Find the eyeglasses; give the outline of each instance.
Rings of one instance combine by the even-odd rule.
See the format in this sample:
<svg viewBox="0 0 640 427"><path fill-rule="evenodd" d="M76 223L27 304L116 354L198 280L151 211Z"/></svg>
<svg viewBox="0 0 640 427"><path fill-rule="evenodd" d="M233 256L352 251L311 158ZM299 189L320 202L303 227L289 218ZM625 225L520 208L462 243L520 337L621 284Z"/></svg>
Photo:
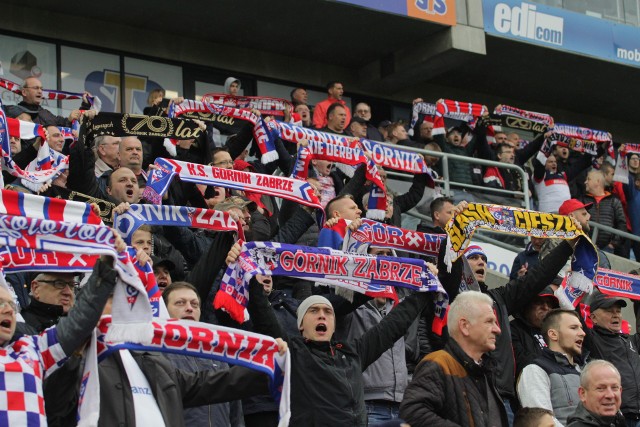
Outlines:
<svg viewBox="0 0 640 427"><path fill-rule="evenodd" d="M37 91L38 90L44 90L44 87L42 86L38 86L32 87L24 86L23 89L33 89Z"/></svg>
<svg viewBox="0 0 640 427"><path fill-rule="evenodd" d="M77 281L67 281L56 279L58 280L35 280L38 282L45 283L53 285L55 289L61 290L68 286L72 289L76 288L81 284Z"/></svg>
<svg viewBox="0 0 640 427"><path fill-rule="evenodd" d="M225 160L214 163L212 163L209 165L215 166L228 165L232 165L234 164L233 160Z"/></svg>
<svg viewBox="0 0 640 427"><path fill-rule="evenodd" d="M0 310L4 310L8 305L14 312L17 312L17 306L13 301L9 300L0 299Z"/></svg>

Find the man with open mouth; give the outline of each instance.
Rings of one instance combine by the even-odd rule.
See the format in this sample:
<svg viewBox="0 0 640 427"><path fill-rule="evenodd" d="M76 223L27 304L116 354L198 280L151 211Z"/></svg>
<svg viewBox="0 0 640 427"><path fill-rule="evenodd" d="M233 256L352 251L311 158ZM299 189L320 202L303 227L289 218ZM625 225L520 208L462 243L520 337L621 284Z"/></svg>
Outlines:
<svg viewBox="0 0 640 427"><path fill-rule="evenodd" d="M300 334L288 334L280 327L262 286L255 277L250 280L248 310L256 332L285 339L289 345L291 353L291 426L367 426L367 414L364 401L363 380L362 372L403 336L428 303L433 303L433 296L429 293L415 293L407 297L379 323L359 338L347 341L335 341L336 315L342 315L352 311L368 299L360 294L354 295L354 302L350 303L342 298L336 298L335 303L320 295L313 295L302 301L297 311L297 323ZM227 263L235 261L240 251L232 249L227 258ZM437 269L431 264L432 272L437 275Z"/></svg>
<svg viewBox="0 0 640 427"><path fill-rule="evenodd" d="M566 425L567 419L575 410L579 402L578 390L580 383L580 376L579 366L585 334L579 317L576 311L558 309L550 311L542 322L542 332L548 347L543 350L542 355L524 368L517 384L518 396L523 407L540 407L553 410L555 425Z"/></svg>

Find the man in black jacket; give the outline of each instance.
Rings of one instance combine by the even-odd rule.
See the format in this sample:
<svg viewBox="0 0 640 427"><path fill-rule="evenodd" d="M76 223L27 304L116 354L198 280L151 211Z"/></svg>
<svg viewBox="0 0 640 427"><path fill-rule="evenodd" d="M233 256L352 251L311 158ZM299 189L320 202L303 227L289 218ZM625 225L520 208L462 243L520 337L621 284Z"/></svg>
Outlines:
<svg viewBox="0 0 640 427"><path fill-rule="evenodd" d="M428 303L432 303L432 296L428 293L414 293L408 297L377 325L366 332L361 338L348 342L337 342L333 340L336 315L342 315L346 310L351 311L366 301L362 294L354 295L354 304L347 304L334 310L334 305L324 297L314 295L301 302L297 312L297 322L301 335L290 335L286 338L291 352L291 426L330 426L334 427L349 426L363 427L368 424L364 401L362 372L396 341L404 335L417 316ZM248 310L257 332L272 336L285 336L268 302L262 287L254 277L250 282ZM239 245L234 245L227 258L227 264L236 261L241 249Z"/></svg>
<svg viewBox="0 0 640 427"><path fill-rule="evenodd" d="M450 338L444 349L429 354L417 368L413 379L407 388L400 409L400 416L413 427L453 426L504 427L508 425L507 416L504 406L496 388L491 363L488 352L496 349L497 337L501 332L493 307L493 301L488 296L476 291L467 291L459 295L451 305L448 314L447 322Z"/></svg>
<svg viewBox="0 0 640 427"><path fill-rule="evenodd" d="M72 110L68 118L57 116L42 107L42 101L44 100L42 83L37 77L29 77L24 80L21 92L23 99L18 105L22 106L28 110L38 112L32 116L33 122L39 124L46 126L50 125L70 127L73 120L80 119L80 110ZM88 93L84 93L80 109L87 110L90 108L87 98Z"/></svg>
<svg viewBox="0 0 640 427"><path fill-rule="evenodd" d="M39 273L31 283L31 301L28 307L21 312L26 324L32 328L28 333L33 334L39 333L47 328L56 324L61 316L66 316L69 311L73 306L75 301L75 290L79 284L74 274L66 273L52 273Z"/></svg>

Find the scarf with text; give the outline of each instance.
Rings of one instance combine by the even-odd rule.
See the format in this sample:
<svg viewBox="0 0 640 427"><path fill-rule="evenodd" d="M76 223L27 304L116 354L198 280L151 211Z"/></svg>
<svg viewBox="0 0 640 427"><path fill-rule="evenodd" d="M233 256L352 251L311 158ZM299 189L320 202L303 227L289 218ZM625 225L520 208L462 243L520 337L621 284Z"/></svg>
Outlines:
<svg viewBox="0 0 640 427"><path fill-rule="evenodd" d="M5 214L0 216L0 245L50 251L98 255L108 255L117 260L114 266L119 278L114 293L112 311L116 319L108 333L113 341L127 341L144 342L150 339L151 329L148 323L153 315L145 287L142 283L129 255L126 251L119 254L114 251L115 231L105 226L90 224L73 223L43 219L30 218Z"/></svg>
<svg viewBox="0 0 640 427"><path fill-rule="evenodd" d="M640 157L640 144L625 144L619 151L618 153L614 175L614 180L626 184L630 184L629 179L629 171L627 161L628 161L627 156L630 154L638 154Z"/></svg>
<svg viewBox="0 0 640 427"><path fill-rule="evenodd" d="M430 234L389 225L374 221L364 219L361 226L355 231L348 234L343 249L347 252L354 252L363 253L362 249L360 249L363 245L378 248L385 248L403 251L421 255L425 255L437 258L439 254L441 243L446 240L447 236L443 234Z"/></svg>
<svg viewBox="0 0 640 427"><path fill-rule="evenodd" d="M261 116L256 115L251 110L237 108L198 101L186 100L179 104L169 109L169 117L176 117L188 113L202 113L209 114L213 117L224 116L240 120L247 121L253 125L253 132L254 140L262 154L261 161L266 164L279 158L275 149L274 136L267 127Z"/></svg>
<svg viewBox="0 0 640 427"><path fill-rule="evenodd" d="M386 286L398 286L421 292L437 292L447 295L437 278L432 274L423 260L348 253L327 248L308 247L272 242L245 242L242 247L242 251L236 262L230 265L225 272L218 292L214 301L215 308L226 310L235 321L242 322L247 318L246 308L249 296L248 284L251 277L257 274L296 277L329 285L346 288L362 293L370 291L384 291Z"/></svg>
<svg viewBox="0 0 640 427"><path fill-rule="evenodd" d="M14 176L30 182L39 183L43 183L53 178L58 172L56 169L50 169L39 171L26 171L19 167L14 161L11 155L10 144L10 137L7 123L7 119L1 102L0 103L0 160L2 163L2 169ZM4 187L4 181L0 174L0 187Z"/></svg>
<svg viewBox="0 0 640 427"><path fill-rule="evenodd" d="M114 226L120 233L123 239L129 244L134 233L141 225L181 226L193 228L207 229L215 231L231 231L238 232L239 238L243 239L242 228L231 217L229 213L217 210L180 206L137 204L132 204L126 212L114 215Z"/></svg>
<svg viewBox="0 0 640 427"><path fill-rule="evenodd" d="M488 113L486 106L479 104L449 100L443 100L436 104L436 114L434 120L433 135L438 135L446 133L444 117L449 117L454 114L465 115L466 120L462 120L466 122L473 128L473 122L478 118Z"/></svg>
<svg viewBox="0 0 640 427"><path fill-rule="evenodd" d="M554 132L546 138L550 141L551 146L556 145L569 148L571 150L576 152L588 154L592 156L596 156L598 148L597 143L592 141L571 137L566 135Z"/></svg>
<svg viewBox="0 0 640 427"><path fill-rule="evenodd" d="M580 127L578 126L555 123L553 127L553 132L573 138L591 141L599 143L608 142L612 142L612 136L609 132Z"/></svg>
<svg viewBox="0 0 640 427"><path fill-rule="evenodd" d="M172 138L180 140L198 138L204 131L192 120L186 120L157 116L151 116L132 114L108 113L101 113L83 123L86 129L86 134L94 137L105 135L120 137L130 136L147 137L163 137Z"/></svg>
<svg viewBox="0 0 640 427"><path fill-rule="evenodd" d="M495 143L495 133L504 131L504 128L516 129L538 133L544 133L548 129L554 125L554 118L547 114L529 111L506 105L498 105L494 110L490 120L491 125L487 129L487 140L491 143Z"/></svg>
<svg viewBox="0 0 640 427"><path fill-rule="evenodd" d="M48 89L43 89L43 96L49 100L75 100L82 99L84 95L83 93L78 93ZM0 87L22 96L22 86L16 83L0 77ZM100 98L96 96L87 96L88 100L93 110L100 112L102 104Z"/></svg>
<svg viewBox="0 0 640 427"><path fill-rule="evenodd" d="M255 109L260 111L261 115L266 116L277 116L281 118L285 117L285 111L293 112L294 108L292 104L284 99L260 96L235 96L226 94L214 93L202 95L202 102L226 106L243 109Z"/></svg>
<svg viewBox="0 0 640 427"><path fill-rule="evenodd" d="M626 298L640 301L640 276L607 269L599 268L594 279L594 284L600 291L608 296ZM561 288L556 291L556 295L560 302L562 308L573 309L579 305L587 293L569 286L566 279L564 280Z"/></svg>
<svg viewBox="0 0 640 427"><path fill-rule="evenodd" d="M112 323L112 317L104 315L94 332L94 339L88 351L80 389L78 414L80 427L98 425L100 403L98 363L116 351L121 350L158 352L180 354L193 357L215 360L256 370L267 375L270 380L270 389L274 400L279 401L279 427L288 427L290 416L290 351L281 357L278 352L278 345L274 338L250 332L195 321L172 319L156 319L151 323L153 330L153 339L148 343L142 344L126 342L111 342L106 334Z"/></svg>
<svg viewBox="0 0 640 427"><path fill-rule="evenodd" d="M211 186L218 186L241 191L247 191L279 197L322 210L322 206L313 189L307 182L291 178L218 168L210 166L160 158L157 158L155 162L157 169L152 170L149 176L146 187L143 193L143 197L153 203L160 204L163 196L168 189L171 179L177 175L182 181Z"/></svg>
<svg viewBox="0 0 640 427"><path fill-rule="evenodd" d="M477 228L485 228L509 234L545 238L551 238L572 239L578 237L579 241L574 250L574 255L571 262L572 272L568 282L571 287L587 292L592 289L592 282L597 272L598 256L595 246L584 232L576 226L570 217L561 215L542 212L531 211L519 208L505 206L470 203L464 211L456 215L447 223L445 230L448 235L445 261L450 269L453 261L459 257L469 244L474 233Z"/></svg>
<svg viewBox="0 0 640 427"><path fill-rule="evenodd" d="M386 187L381 178L374 162L368 159L365 155L364 151L357 147L352 148L347 146L333 144L329 144L321 142L309 141L307 145L298 145L298 152L292 175L293 178L300 179L306 179L308 174L308 170L311 160L324 160L333 162L338 165L342 165L355 166L361 164L366 164L366 178L374 184L377 188L371 192L367 209L367 217L380 220L384 219L387 201L386 196ZM349 176L353 176L353 171L342 169Z"/></svg>

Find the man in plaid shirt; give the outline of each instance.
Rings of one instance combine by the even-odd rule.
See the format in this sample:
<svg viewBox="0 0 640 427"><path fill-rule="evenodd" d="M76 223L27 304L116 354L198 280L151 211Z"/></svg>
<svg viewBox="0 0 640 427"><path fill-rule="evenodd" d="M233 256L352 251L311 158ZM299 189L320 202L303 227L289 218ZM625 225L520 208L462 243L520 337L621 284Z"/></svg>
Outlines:
<svg viewBox="0 0 640 427"><path fill-rule="evenodd" d="M16 326L16 307L11 294L6 288L0 286L0 426L47 426L43 393L43 380L63 364L74 351L89 338L116 283L117 274L113 267L114 261L112 257L104 256L96 264L91 276L79 297L76 306L54 326L37 335L19 337L12 341ZM126 247L123 241L118 236L115 246L119 253Z"/></svg>

